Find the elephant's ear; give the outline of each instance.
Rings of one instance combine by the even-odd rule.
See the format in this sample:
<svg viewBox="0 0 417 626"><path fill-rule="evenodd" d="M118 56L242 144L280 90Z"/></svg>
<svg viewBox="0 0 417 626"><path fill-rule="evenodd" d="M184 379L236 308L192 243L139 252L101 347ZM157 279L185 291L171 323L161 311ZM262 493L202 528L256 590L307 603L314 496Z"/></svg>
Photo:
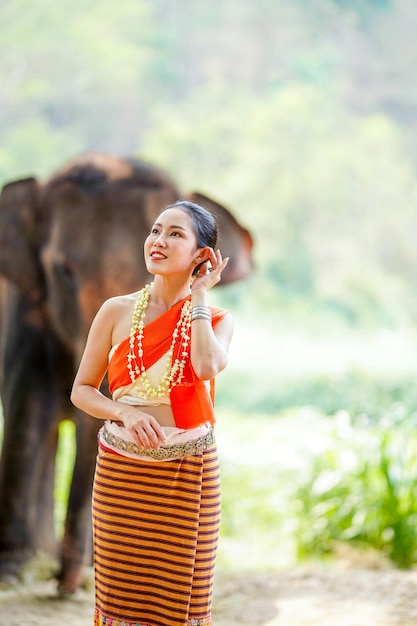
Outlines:
<svg viewBox="0 0 417 626"><path fill-rule="evenodd" d="M206 196L198 192L193 192L187 195L187 199L204 207L210 211L216 218L219 226L219 238L217 246L224 257L229 257L229 261L222 275L222 280L220 284L225 284L246 278L253 271L253 261L252 256L253 240L249 231L237 221L230 211L220 204Z"/></svg>
<svg viewBox="0 0 417 626"><path fill-rule="evenodd" d="M34 178L28 178L6 184L3 189L0 196L0 274L25 291L35 300L39 300L41 296L41 276L37 252L38 246L39 228L37 214L37 208L39 200L40 190L38 183Z"/></svg>

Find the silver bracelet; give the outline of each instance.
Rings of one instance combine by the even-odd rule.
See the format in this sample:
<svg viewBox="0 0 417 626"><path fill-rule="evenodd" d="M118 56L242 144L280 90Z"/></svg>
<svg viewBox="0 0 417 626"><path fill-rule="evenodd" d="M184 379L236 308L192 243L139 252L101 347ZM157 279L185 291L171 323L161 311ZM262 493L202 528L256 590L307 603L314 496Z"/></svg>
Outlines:
<svg viewBox="0 0 417 626"><path fill-rule="evenodd" d="M212 316L210 307L208 306L198 305L192 307L191 317L191 321L194 321L196 319L206 319L210 322L212 320Z"/></svg>
<svg viewBox="0 0 417 626"><path fill-rule="evenodd" d="M195 312L203 312L207 314L211 315L211 310L209 306L205 305L196 305L192 306L192 313Z"/></svg>

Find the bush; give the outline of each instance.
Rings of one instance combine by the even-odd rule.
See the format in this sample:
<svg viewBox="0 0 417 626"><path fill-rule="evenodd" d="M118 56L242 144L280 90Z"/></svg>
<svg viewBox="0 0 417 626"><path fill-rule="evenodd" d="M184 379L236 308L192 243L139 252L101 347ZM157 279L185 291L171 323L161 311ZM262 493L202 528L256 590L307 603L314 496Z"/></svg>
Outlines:
<svg viewBox="0 0 417 626"><path fill-rule="evenodd" d="M313 459L308 477L298 490L295 499L298 521L296 536L298 556L302 558L316 556L331 555L339 542L346 542L371 547L383 553L398 567L408 568L417 563L417 414L408 412L404 405L397 403L377 423L366 418L351 420L346 412L340 413L334 417L333 430L328 440L327 448Z"/></svg>

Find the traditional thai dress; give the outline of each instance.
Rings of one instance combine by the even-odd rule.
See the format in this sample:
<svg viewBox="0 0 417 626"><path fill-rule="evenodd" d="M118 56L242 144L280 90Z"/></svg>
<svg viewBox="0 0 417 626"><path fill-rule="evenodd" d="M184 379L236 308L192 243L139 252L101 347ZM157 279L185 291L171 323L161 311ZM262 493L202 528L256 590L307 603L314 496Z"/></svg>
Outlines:
<svg viewBox="0 0 417 626"><path fill-rule="evenodd" d="M182 382L170 389L167 397L142 400L138 394L138 385L132 382L127 368L128 338L111 350L108 371L109 387L115 401L137 405L170 404L175 418L176 427L163 427L168 442L157 450L148 450L138 447L132 432L114 422L106 422L99 434L99 446L93 494L94 553L96 602L94 626L184 626L211 625L211 610L213 575L220 522L220 476L213 431L214 380L207 384L196 377L189 361L186 365ZM143 339L144 361L149 381L158 384L184 300L146 326ZM224 317L226 311L212 308L213 326Z"/></svg>

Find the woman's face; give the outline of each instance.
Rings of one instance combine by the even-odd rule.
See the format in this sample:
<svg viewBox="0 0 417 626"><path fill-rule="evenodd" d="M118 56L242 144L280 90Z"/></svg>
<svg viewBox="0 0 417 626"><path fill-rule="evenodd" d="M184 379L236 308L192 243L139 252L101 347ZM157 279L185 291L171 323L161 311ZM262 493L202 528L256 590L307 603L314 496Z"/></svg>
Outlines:
<svg viewBox="0 0 417 626"><path fill-rule="evenodd" d="M144 245L145 262L148 270L151 274L171 275L180 274L190 275L197 262L201 262L205 258L200 256L205 248L197 248L197 240L192 225L192 219L187 213L178 208L168 208L160 214L153 225Z"/></svg>

